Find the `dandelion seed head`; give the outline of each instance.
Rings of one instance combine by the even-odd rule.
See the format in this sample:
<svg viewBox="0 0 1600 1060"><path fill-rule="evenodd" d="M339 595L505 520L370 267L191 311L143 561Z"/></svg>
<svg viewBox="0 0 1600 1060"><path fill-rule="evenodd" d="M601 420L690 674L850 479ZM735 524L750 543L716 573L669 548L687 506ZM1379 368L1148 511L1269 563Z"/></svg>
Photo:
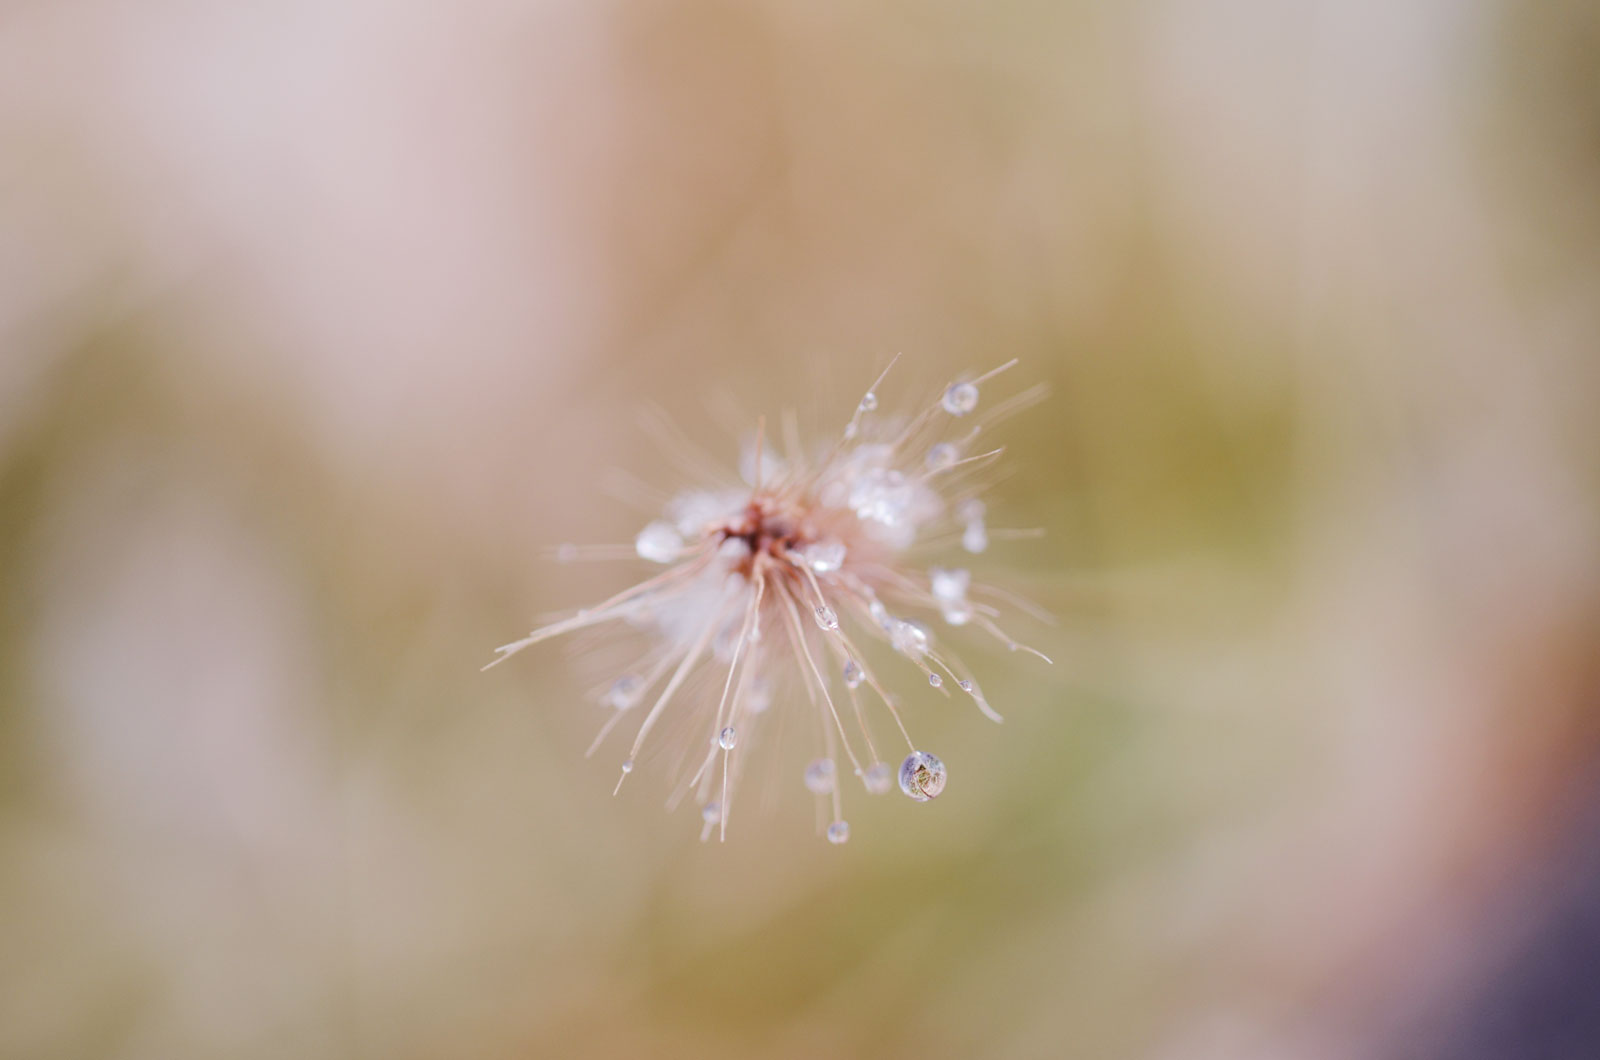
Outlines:
<svg viewBox="0 0 1600 1060"><path fill-rule="evenodd" d="M880 741L903 739L910 752L897 771L900 789L919 803L937 797L945 787L944 763L913 745L904 712L915 707L891 691L919 671L929 687L942 692L947 673L984 714L998 720L949 646L935 641L927 621L938 619L1016 649L1023 647L1001 630L1002 611L972 598L977 586L969 569L953 565L924 568L911 549L959 542L969 554L985 552L990 537L985 504L973 496L998 452L961 459L972 439L1037 392L980 406L979 388L1011 363L979 377L951 383L921 407L904 414L880 411L883 374L865 391L833 443L805 450L790 419L778 437L761 426L741 443L733 471L724 485L681 490L624 546L562 546L555 555L563 561L628 553L653 566L646 579L600 603L500 648L496 663L546 638L604 626L643 641L641 656L597 695L614 712L596 745L624 715L637 721L617 789L659 737L653 730L670 715L661 732L696 732L672 800L690 796L701 809L703 839L726 832L733 798L750 754L768 753L764 718L777 706L813 717L790 728L820 734L818 750L802 776L809 792L832 798L834 819L824 834L834 844L846 842L851 827L840 815L839 769L846 761L871 795L892 791L897 773L880 752Z"/></svg>

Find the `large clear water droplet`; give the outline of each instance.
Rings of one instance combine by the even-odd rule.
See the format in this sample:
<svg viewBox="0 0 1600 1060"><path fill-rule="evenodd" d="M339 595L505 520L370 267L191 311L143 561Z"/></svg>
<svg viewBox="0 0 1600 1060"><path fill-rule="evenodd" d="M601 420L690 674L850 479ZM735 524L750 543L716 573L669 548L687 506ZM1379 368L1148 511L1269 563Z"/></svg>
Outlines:
<svg viewBox="0 0 1600 1060"><path fill-rule="evenodd" d="M828 826L826 833L827 838L830 843L837 845L847 842L849 837L849 826L847 822L841 820L834 822Z"/></svg>
<svg viewBox="0 0 1600 1060"><path fill-rule="evenodd" d="M903 762L899 771L899 785L906 795L916 801L928 801L938 796L944 789L946 782L946 772L944 764L934 755L921 751L913 751Z"/></svg>
<svg viewBox="0 0 1600 1060"><path fill-rule="evenodd" d="M675 560L683 547L684 541L673 524L658 520L649 524L637 535L635 543L637 554L642 558L652 562L665 564Z"/></svg>
<svg viewBox="0 0 1600 1060"><path fill-rule="evenodd" d="M836 770L834 762L828 758L820 758L810 763L805 770L804 781L807 789L816 794L825 795L833 792L836 782Z"/></svg>
<svg viewBox="0 0 1600 1060"><path fill-rule="evenodd" d="M736 729L731 725L722 729L718 738L718 743L721 748L725 750L730 750L734 748L737 742L738 736Z"/></svg>
<svg viewBox="0 0 1600 1060"><path fill-rule="evenodd" d="M949 385L941 400L941 404L945 411L956 416L966 415L974 410L978 403L979 395L978 386L969 382L960 382Z"/></svg>

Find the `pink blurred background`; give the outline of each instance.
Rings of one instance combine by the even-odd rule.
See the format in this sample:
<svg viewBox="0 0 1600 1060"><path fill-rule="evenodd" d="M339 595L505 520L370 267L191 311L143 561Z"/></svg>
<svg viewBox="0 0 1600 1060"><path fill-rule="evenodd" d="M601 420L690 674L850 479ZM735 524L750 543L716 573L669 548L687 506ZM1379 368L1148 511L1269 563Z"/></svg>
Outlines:
<svg viewBox="0 0 1600 1060"><path fill-rule="evenodd" d="M1159 1059L1600 1056L1600 771L1600 449L1593 406L1600 391L1600 12L1585 4L1298 2L995 4L156 2L20 2L0 10L0 1049L5 1057L1150 1057ZM609 798L616 762L581 757L597 721L579 669L554 648L481 676L476 667L542 613L599 598L630 574L542 562L544 545L629 540L645 518L597 489L619 467L667 492L676 484L637 424L649 401L733 460L709 409L783 410L832 430L893 352L902 398L1014 356L1056 396L1008 426L1016 469L991 506L1050 538L995 548L988 574L1040 596L1063 620L1033 633L1059 664L1041 671L1000 652L973 658L1009 719L1001 729L935 710L920 720L954 775L939 803L872 802L841 849L814 840L801 798L704 848L692 812L666 816L653 790Z"/></svg>

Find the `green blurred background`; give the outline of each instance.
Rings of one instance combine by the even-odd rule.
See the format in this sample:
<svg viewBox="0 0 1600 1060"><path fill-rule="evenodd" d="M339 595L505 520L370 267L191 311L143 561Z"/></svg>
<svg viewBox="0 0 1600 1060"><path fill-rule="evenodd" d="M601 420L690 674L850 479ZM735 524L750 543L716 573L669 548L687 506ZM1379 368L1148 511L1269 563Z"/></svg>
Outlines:
<svg viewBox="0 0 1600 1060"><path fill-rule="evenodd" d="M1565 844L1599 757L1600 14L1592 4L1327 2L815 3L21 2L0 8L0 1054L8 1057L1055 1057L1260 1060L1445 1055L1462 1017L1555 903L1539 867ZM1021 357L1007 384L1051 383L1053 399L1007 425L1014 473L992 495L996 524L1048 526L1050 537L992 547L981 574L1044 601L1062 621L1023 630L1056 667L981 647L967 653L1007 724L922 699L911 724L953 776L938 803L855 797L847 847L818 841L798 780L809 746L784 752L795 795L704 847L693 808L668 816L652 778L610 798L619 753L581 756L601 717L573 660L552 644L482 676L476 668L542 613L599 599L637 572L541 562L544 545L630 540L644 518L597 488L618 467L668 492L678 484L638 425L651 400L733 463L734 445L705 410L728 405L836 429L880 364L902 351L885 403L918 400L960 371Z"/></svg>

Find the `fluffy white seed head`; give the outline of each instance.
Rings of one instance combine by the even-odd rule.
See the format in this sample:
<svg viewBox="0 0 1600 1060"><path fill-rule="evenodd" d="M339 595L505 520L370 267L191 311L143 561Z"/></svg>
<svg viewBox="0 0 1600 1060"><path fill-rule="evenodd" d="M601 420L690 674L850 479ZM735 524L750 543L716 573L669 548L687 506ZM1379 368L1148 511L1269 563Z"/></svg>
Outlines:
<svg viewBox="0 0 1600 1060"><path fill-rule="evenodd" d="M882 375L861 399L838 437L808 450L786 428L781 451L763 429L746 439L725 486L679 491L639 532L631 548L595 547L608 557L623 551L656 566L653 575L604 602L501 648L497 662L543 639L594 627L616 627L643 642L639 658L594 695L612 711L594 747L625 717L637 724L621 773L649 762L655 732L700 732L674 783L672 803L691 798L701 809L705 836L725 833L738 780L751 754L772 751L764 737L772 707L814 715L787 727L819 734L815 757L804 773L805 787L832 806L827 838L841 844L850 835L840 807L845 764L872 794L893 788L893 744L902 739L912 753L900 770L900 788L922 802L943 791L944 765L912 744L896 688L922 688L912 695L949 697L953 684L987 716L999 720L961 662L932 632L931 620L980 632L1015 650L1025 650L998 625L1003 616L964 566L922 566L941 548L983 553L991 540L987 509L975 495L999 450L968 456L973 441L1001 417L1042 396L1042 387L986 407L979 389L1011 363L986 374L952 383L927 404L900 417L879 412ZM566 562L584 556L584 548L570 545L557 553Z"/></svg>

